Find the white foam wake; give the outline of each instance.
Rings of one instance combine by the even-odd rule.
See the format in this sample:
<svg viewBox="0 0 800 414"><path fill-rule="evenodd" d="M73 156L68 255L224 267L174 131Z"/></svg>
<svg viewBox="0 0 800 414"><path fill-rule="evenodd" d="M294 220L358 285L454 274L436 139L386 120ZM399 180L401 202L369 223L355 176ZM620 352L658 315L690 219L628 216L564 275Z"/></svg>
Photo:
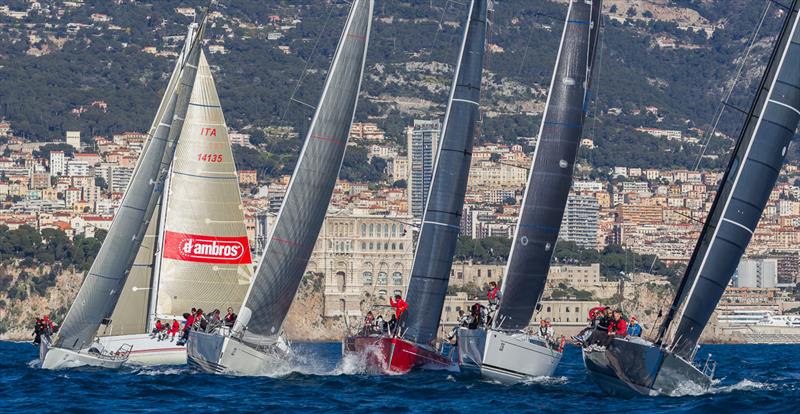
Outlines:
<svg viewBox="0 0 800 414"><path fill-rule="evenodd" d="M683 384L668 395L675 397L723 394L741 391L768 390L776 388L773 384L752 381L747 378L737 383L725 386L718 386L719 381L716 381L711 387L707 389L697 384L691 382Z"/></svg>

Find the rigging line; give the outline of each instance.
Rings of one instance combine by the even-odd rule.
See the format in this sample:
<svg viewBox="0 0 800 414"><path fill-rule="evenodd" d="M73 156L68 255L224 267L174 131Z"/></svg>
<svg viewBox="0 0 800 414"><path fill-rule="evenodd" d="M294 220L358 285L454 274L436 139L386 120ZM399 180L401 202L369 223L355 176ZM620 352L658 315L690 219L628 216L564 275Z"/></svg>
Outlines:
<svg viewBox="0 0 800 414"><path fill-rule="evenodd" d="M593 103L594 109L594 113L592 117L591 135L592 141L596 140L596 131L598 119L598 113L600 110L600 89L602 72L605 52L606 47L605 36L606 25L604 24L605 20L601 11L599 22L600 26L598 35L600 42L597 61L593 66L591 75L594 77L595 91Z"/></svg>
<svg viewBox="0 0 800 414"><path fill-rule="evenodd" d="M286 106L285 110L280 119L282 121L284 121L291 107L292 102L295 101L300 102L295 99L297 93L300 88L318 48L322 38L325 33L334 13L335 5L331 4L328 15L311 50L311 52L305 62L304 67Z"/></svg>
<svg viewBox="0 0 800 414"><path fill-rule="evenodd" d="M718 106L712 127L708 131L703 146L694 166L693 171L697 171L715 133L731 97L741 77L744 68L750 55L754 49L756 41L765 21L773 1L766 1L766 6L759 22L755 29L745 54L743 57L732 83L725 97Z"/></svg>

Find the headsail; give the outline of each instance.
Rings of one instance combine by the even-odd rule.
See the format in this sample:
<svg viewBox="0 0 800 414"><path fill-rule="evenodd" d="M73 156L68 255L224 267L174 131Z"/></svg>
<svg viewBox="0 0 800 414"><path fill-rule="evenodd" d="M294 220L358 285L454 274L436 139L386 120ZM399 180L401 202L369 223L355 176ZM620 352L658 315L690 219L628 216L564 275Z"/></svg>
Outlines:
<svg viewBox="0 0 800 414"><path fill-rule="evenodd" d="M279 333L304 273L326 213L344 155L355 110L365 63L374 5L374 0L354 0L329 71L322 94L277 220L239 317L240 326L246 326L245 341L256 345L269 342Z"/></svg>
<svg viewBox="0 0 800 414"><path fill-rule="evenodd" d="M111 324L97 333L101 336L143 333L148 331L148 310L154 297L155 287L152 287L155 262L157 249L156 248L159 229L159 219L161 207L161 200L159 199L136 256L133 264L114 311L111 316ZM176 86L180 78L181 69L190 49L198 28L198 24L192 22L189 26L185 42L169 81L157 114L149 131L149 137L154 136L162 115L166 108L166 102L174 96Z"/></svg>
<svg viewBox="0 0 800 414"><path fill-rule="evenodd" d="M205 55L201 52L197 74L184 125L178 143L167 189L163 227L163 240L157 290L157 304L156 315L180 315L192 307L199 307L209 312L214 309L239 308L252 278L250 249L246 231L237 174L227 129L214 81Z"/></svg>
<svg viewBox="0 0 800 414"><path fill-rule="evenodd" d="M600 24L601 1L572 0L569 5L554 73L521 209L503 284L503 298L495 322L495 327L508 330L518 330L526 328L543 293L571 185L576 157L582 136L589 87Z"/></svg>
<svg viewBox="0 0 800 414"><path fill-rule="evenodd" d="M107 236L62 325L55 346L73 350L79 350L89 345L103 320L111 316L124 286L158 200L163 189L163 182L167 172L167 167L173 158L176 140L181 130L190 97L200 53L200 43L205 27L205 18L181 70L181 75L173 96L166 100L166 109L159 108L160 118L155 132L146 144Z"/></svg>
<svg viewBox="0 0 800 414"><path fill-rule="evenodd" d="M800 2L794 0L784 25L726 172L722 180L710 213L688 266L683 287L692 286L685 297L683 314L671 340L675 354L688 358L692 356L701 334L731 278L755 230L783 164L789 144L796 132L800 121L800 34L798 30L798 13ZM680 291L660 333L667 330L680 300L684 296Z"/></svg>
<svg viewBox="0 0 800 414"><path fill-rule="evenodd" d="M476 125L479 120L479 106L488 20L488 0L472 0L470 5L456 71L446 114L436 162L415 254L407 296L409 307L401 324L406 338L422 344L431 343L436 337L456 245L466 189Z"/></svg>

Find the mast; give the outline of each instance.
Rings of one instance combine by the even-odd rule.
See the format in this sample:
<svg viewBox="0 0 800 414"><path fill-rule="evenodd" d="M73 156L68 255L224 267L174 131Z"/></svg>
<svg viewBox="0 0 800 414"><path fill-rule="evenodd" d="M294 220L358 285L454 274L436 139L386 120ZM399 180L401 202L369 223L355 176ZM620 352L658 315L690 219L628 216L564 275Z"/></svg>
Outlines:
<svg viewBox="0 0 800 414"><path fill-rule="evenodd" d="M701 334L731 278L756 228L781 169L790 142L794 136L800 121L800 35L798 31L798 1L794 0L790 6L782 29L729 164L687 269L686 274L667 317L659 332L661 340L673 319L688 286L682 317L671 341L673 352L687 359L692 358Z"/></svg>
<svg viewBox="0 0 800 414"><path fill-rule="evenodd" d="M600 26L601 0L591 2L573 0L569 4L558 55L525 193L503 283L503 296L494 327L509 330L520 330L526 328L543 293L571 185L576 158L582 135L597 38Z"/></svg>
<svg viewBox="0 0 800 414"><path fill-rule="evenodd" d="M408 308L401 323L405 337L418 343L427 344L433 341L436 337L459 231L471 159L475 128L480 116L479 107L488 17L488 0L472 0L470 5L452 88L444 121L434 170L413 263L407 296Z"/></svg>
<svg viewBox="0 0 800 414"><path fill-rule="evenodd" d="M343 159L355 111L365 64L375 0L354 0L318 104L281 208L237 321L236 332L246 329L241 340L256 346L273 342L280 331L303 275L323 222Z"/></svg>
<svg viewBox="0 0 800 414"><path fill-rule="evenodd" d="M167 168L174 154L175 144L185 116L193 84L200 52L200 41L205 28L206 18L201 25L181 71L180 81L163 111L159 108L160 117L156 131L146 144L107 236L78 293L62 325L54 346L74 350L82 349L90 344L103 320L111 316L125 284L162 190Z"/></svg>
<svg viewBox="0 0 800 414"><path fill-rule="evenodd" d="M159 216L161 211L161 198L159 198L154 212L139 248L130 272L111 317L111 323L106 329L101 328L98 333L99 336L132 334L150 332L154 321L152 314L149 310L150 304L154 306L153 297L155 295L154 280L156 276L160 226ZM158 112L149 130L149 137L154 136L158 123L166 109L166 103L175 95L175 89L180 78L181 69L190 50L195 33L200 25L193 22L188 28L188 33L160 104Z"/></svg>

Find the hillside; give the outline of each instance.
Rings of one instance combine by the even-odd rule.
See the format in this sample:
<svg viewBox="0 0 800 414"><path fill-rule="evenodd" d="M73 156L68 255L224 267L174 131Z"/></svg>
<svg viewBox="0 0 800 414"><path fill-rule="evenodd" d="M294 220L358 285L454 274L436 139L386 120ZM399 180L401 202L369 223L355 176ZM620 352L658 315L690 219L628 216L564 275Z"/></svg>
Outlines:
<svg viewBox="0 0 800 414"><path fill-rule="evenodd" d="M64 2L44 0L22 20L0 15L0 116L11 122L16 133L32 140L61 140L66 129L81 129L85 138L147 128L186 27L192 19L182 7L198 6L206 2L100 1ZM698 144L671 142L632 131L639 126L678 130L697 138L708 126L764 7L742 0L708 0L612 0L605 2L606 18L586 136L594 139L598 150L583 154L595 167L608 167L623 162L630 166L667 167L692 165L699 152ZM309 109L289 100L302 76L293 98L301 102L315 103L347 9L343 1L223 1L215 11L207 45L230 127L249 131L273 125L292 125L302 132L310 115ZM414 117L442 116L465 7L446 0L378 1L369 54L368 71L356 120L374 120L402 145L402 129ZM507 142L536 135L565 14L565 1L497 0L487 70L482 140ZM745 86L757 78L781 15L773 7L745 72ZM262 143L262 150L276 155L275 175L290 168L300 142L296 139ZM722 139L712 142L709 154L724 154L732 142ZM720 124L724 134L735 137L737 121L734 117ZM745 107L750 97L742 87L732 102ZM7 3L11 10L26 10L28 1L14 0ZM302 71L309 56L308 71Z"/></svg>

